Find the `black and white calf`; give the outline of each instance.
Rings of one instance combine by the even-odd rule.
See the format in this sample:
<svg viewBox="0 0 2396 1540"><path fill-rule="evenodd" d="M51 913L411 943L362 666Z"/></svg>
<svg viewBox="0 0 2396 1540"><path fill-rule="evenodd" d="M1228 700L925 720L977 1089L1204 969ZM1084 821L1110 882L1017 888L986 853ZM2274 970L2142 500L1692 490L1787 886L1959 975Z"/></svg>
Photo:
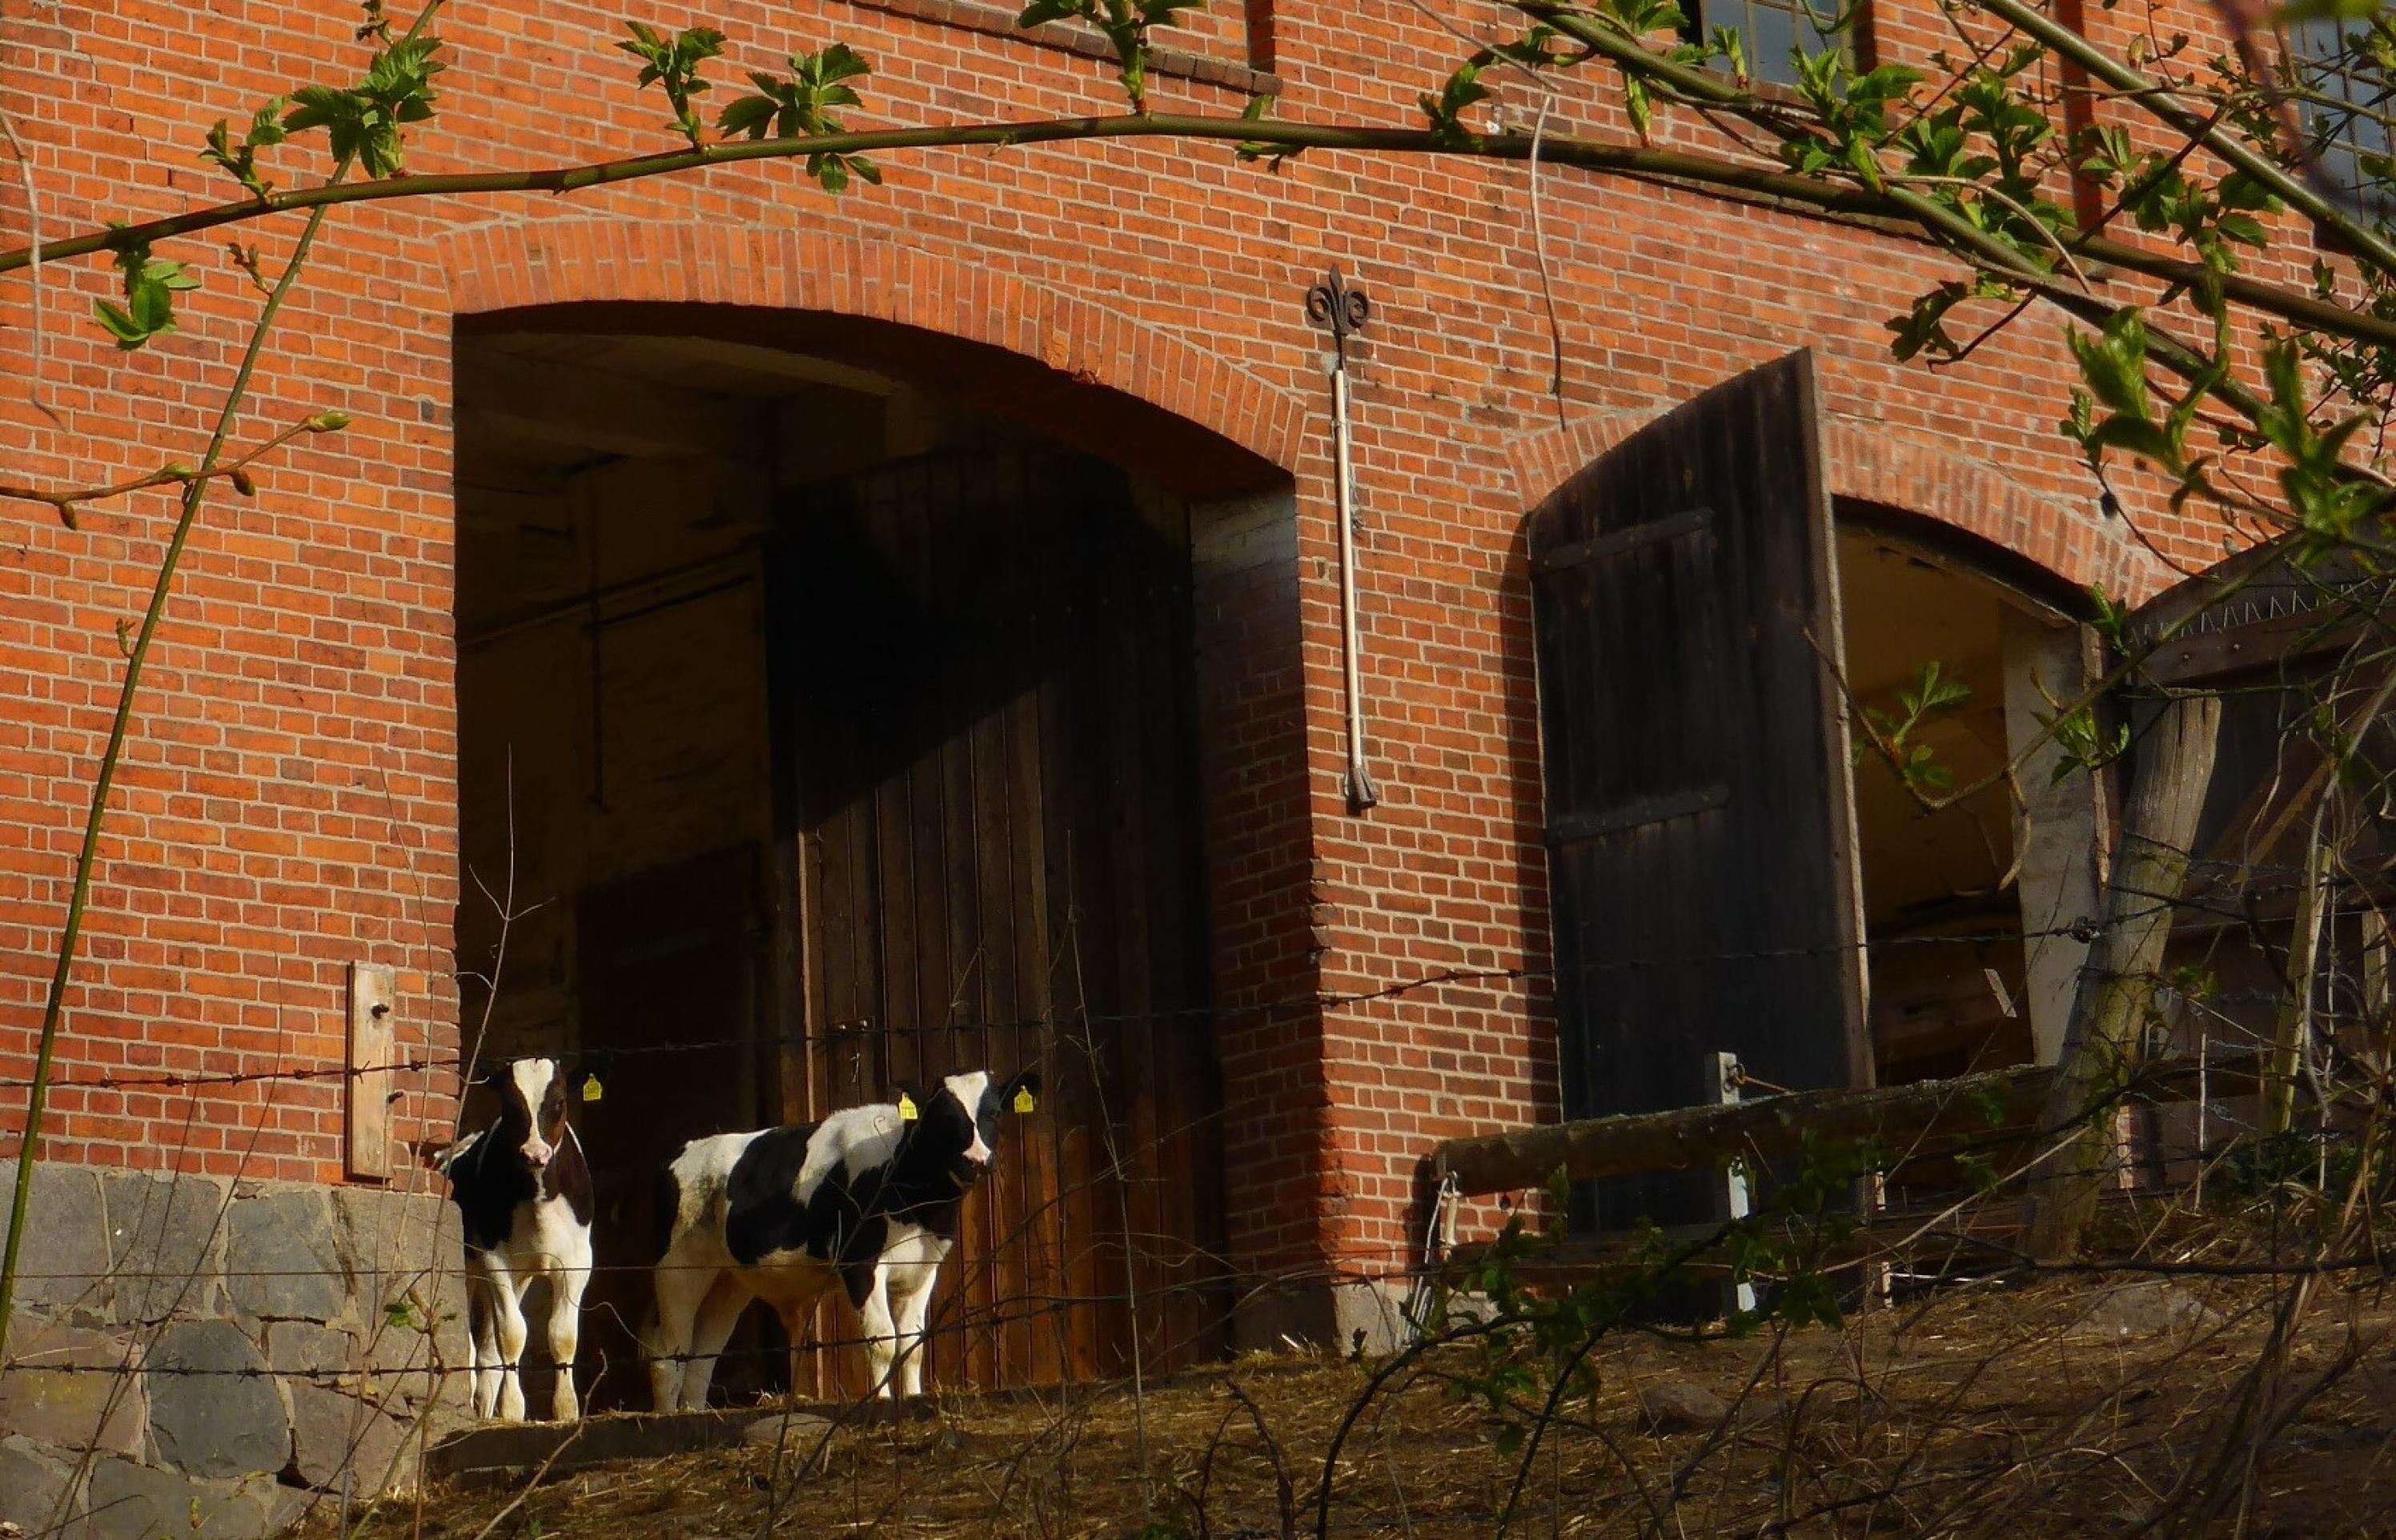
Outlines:
<svg viewBox="0 0 2396 1540"><path fill-rule="evenodd" d="M1027 1070L1002 1083L986 1072L952 1075L932 1090L906 1087L898 1101L837 1111L819 1123L712 1136L689 1142L661 1174L658 1198L660 1257L655 1274L657 1308L643 1336L656 1411L704 1408L715 1361L749 1302L762 1297L779 1311L796 1343L805 1312L837 1281L860 1318L878 1396L921 1394L923 1326L938 1270L955 1241L961 1201L992 1169L1001 1121L1012 1110L1029 1110L1040 1088L1037 1072Z"/></svg>
<svg viewBox="0 0 2396 1540"><path fill-rule="evenodd" d="M526 1408L517 1368L528 1334L522 1299L534 1279L549 1279L547 1341L557 1370L552 1414L563 1422L580 1416L574 1375L581 1304L592 1265L592 1226L594 1205L590 1169L567 1115L568 1077L554 1059L535 1057L498 1064L482 1082L499 1095L500 1111L493 1126L460 1139L440 1158L462 1220L473 1359L473 1411L479 1416L522 1421ZM569 1077L578 1090L589 1081L587 1073Z"/></svg>

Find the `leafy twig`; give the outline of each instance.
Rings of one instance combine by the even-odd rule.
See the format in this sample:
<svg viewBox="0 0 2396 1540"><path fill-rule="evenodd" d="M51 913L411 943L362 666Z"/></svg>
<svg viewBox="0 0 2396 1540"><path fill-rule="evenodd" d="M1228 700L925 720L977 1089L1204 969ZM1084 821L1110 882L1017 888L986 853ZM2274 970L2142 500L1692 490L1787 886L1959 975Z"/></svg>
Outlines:
<svg viewBox="0 0 2396 1540"><path fill-rule="evenodd" d="M0 482L0 498L43 503L54 509L66 527L78 528L77 511L83 504L112 499L147 489L169 485L191 486L217 478L228 479L243 497L254 496L256 485L248 467L301 435L336 431L349 425L351 418L347 412L331 409L300 420L233 459L198 470L173 461L153 472L112 485L64 491L51 490L33 485Z"/></svg>

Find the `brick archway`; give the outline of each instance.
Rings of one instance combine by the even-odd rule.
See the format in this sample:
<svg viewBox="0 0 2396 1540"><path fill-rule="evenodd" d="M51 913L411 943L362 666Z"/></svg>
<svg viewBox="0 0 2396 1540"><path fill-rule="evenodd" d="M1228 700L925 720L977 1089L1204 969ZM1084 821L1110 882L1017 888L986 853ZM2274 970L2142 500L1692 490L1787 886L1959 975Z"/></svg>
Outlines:
<svg viewBox="0 0 2396 1540"><path fill-rule="evenodd" d="M2143 595L2156 586L2153 564L2131 541L2057 499L2025 489L1988 465L1879 421L1833 415L1827 425L1825 471L1831 495L1910 512L1977 536L2028 561L2077 590L2099 583L2110 592ZM1568 424L1516 438L1507 447L1520 507L1527 514L1587 464L1662 412L1662 408L1593 413Z"/></svg>
<svg viewBox="0 0 2396 1540"><path fill-rule="evenodd" d="M496 222L443 237L441 258L456 314L585 302L697 303L816 312L877 321L1007 351L1077 382L1102 386L1208 430L1287 472L1297 465L1305 413L1297 398L1198 346L1104 304L1021 277L876 237L617 219Z"/></svg>
<svg viewBox="0 0 2396 1540"><path fill-rule="evenodd" d="M1231 1024L1215 1029L1219 1089L1190 1088L1242 1113L1226 1120L1221 1193L1191 1196L1191 1206L1218 1209L1219 1236L1200 1231L1191 1255L1221 1252L1243 1277L1321 1267L1316 1221L1321 1161L1311 1120L1322 1091L1289 1069L1286 1020L1238 1006L1313 989L1306 918L1311 880L1295 482L1307 413L1301 399L1211 351L1199 315L1182 333L1063 287L868 232L807 233L611 219L503 221L446 235L438 246L457 336L513 331L686 335L776 346L925 385L975 410L1152 480L1191 505L1191 669L1204 847L1209 989ZM1276 1317L1271 1328L1241 1326L1242 1340L1271 1344L1290 1321ZM1204 487L1166 480L1167 461L1182 473ZM1171 1335L1198 1341L1186 1321Z"/></svg>

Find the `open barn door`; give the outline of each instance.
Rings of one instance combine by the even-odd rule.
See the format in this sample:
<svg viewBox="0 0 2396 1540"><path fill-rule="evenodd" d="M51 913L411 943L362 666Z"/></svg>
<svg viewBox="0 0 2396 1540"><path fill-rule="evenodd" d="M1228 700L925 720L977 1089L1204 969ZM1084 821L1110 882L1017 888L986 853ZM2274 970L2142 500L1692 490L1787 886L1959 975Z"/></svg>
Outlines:
<svg viewBox="0 0 2396 1540"><path fill-rule="evenodd" d="M1811 355L1803 352L1729 380L1650 424L1582 471L1532 514L1528 530L1539 676L1564 1110L1570 1119L1695 1105L1706 1099L1708 1055L1731 1051L1760 1080L1795 1089L1870 1082L1846 722L1838 684L1842 630ZM1702 1173L1603 1183L1580 1215L1614 1228L1644 1215L1667 1225L1709 1217L1713 1182Z"/></svg>

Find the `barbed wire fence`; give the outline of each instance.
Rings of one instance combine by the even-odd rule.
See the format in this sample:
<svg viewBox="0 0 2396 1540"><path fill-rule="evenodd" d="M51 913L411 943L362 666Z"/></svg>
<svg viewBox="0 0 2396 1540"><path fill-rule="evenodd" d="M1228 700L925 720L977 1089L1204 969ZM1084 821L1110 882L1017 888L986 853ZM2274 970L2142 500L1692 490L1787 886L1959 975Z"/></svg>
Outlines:
<svg viewBox="0 0 2396 1540"><path fill-rule="evenodd" d="M1040 1227L1093 1188L1157 1181L1116 1150L1079 1183L1058 1186L978 1252L961 1253L945 1271L926 1337L947 1355L966 1338L1046 1323L1058 1334L1058 1361L1074 1361L1061 1321L1072 1309L1148 1308L1132 1330L1149 1334L1157 1362L1178 1363L1202 1343L1220 1341L1241 1299L1277 1289L1407 1286L1423 1274L1429 1260L1411 1245L1351 1247L1339 1262L1238 1272L1206 1238L1135 1229L1127 1210L1116 1229L1076 1236L1038 1271L1051 1280L1119 1271L1121 1286L1078 1291L1025 1287L1019 1265L1007 1294L995 1299L1001 1256L1040 1241ZM419 1473L441 1419L434 1412L472 1370L445 1352L439 1325L464 1306L464 1259L452 1232L394 1226L371 1279L354 1281L336 1269L145 1267L130 1255L98 1275L33 1270L20 1275L40 1299L56 1299L60 1288L165 1287L173 1293L141 1348L150 1348L196 1288L313 1276L370 1289L389 1308L369 1326L361 1351L372 1370L272 1363L224 1365L155 1361L148 1351L128 1352L114 1362L20 1361L10 1368L66 1379L99 1377L110 1385L69 1489L86 1488L105 1444L100 1434L139 1387L175 1379L362 1384L387 1396L410 1380L421 1385L414 1442L381 1448L382 1469L358 1469L372 1441L364 1424L349 1430L334 1484L313 1488L308 1507L336 1501L346 1510ZM1556 967L1442 968L1360 990L1308 993L1245 1007L1060 1014L1000 1022L873 1023L872 1032L967 1042L990 1032L1041 1032L1059 1050L1089 1047L1092 1026L1214 1027L1229 1016L1274 1021L1311 1014L1359 1011L1434 990L1485 997L1524 983L1554 984ZM196 1118L206 1093L231 1085L310 1084L362 1071L272 1062L170 1072L65 1072L53 1083L100 1091L191 1092L185 1118ZM2172 991L2167 999L2196 1026L2200 1063L2230 1065L2269 1051L2270 1030L2241 1013L2280 1005L2283 996L2257 989L2201 999ZM2193 1150L2197 1183L2260 1126L2235 1098L2206 1090L2195 1100L2199 1127ZM755 1052L759 1032L702 1041L588 1047L566 1056L601 1065L635 1065L659 1055ZM1866 949L1985 945L2042 934L2088 937L2085 922L2032 934L2016 929L1866 940ZM1705 966L1825 951L1782 948L1591 964L1592 970ZM2117 1172L2124 1195L2179 1187L2126 1140ZM423 1053L389 1068L418 1077L426 1095L437 1095L435 1074L472 1069L473 1056ZM636 1384L638 1365L601 1361L579 1366L593 1389ZM820 1465L828 1428L777 1472L776 1492ZM855 1331L816 1337L816 1353L853 1353L868 1341ZM1157 1334L1171 1304L1198 1322L1179 1342ZM725 1357L787 1361L783 1345L730 1348ZM440 1202L436 1180L411 1167L408 1195ZM1910 1250L1963 1235L1954 1227L1910 1237ZM1982 1272L2019 1265L1991 1253L1979 1236ZM2018 1141L2018 1133L1990 1134L1977 1146L1991 1151ZM210 1220L212 1235L228 1222L231 1186ZM600 1265L596 1273L652 1273L645 1265ZM1907 1269L1915 1283L1941 1281L1935 1268ZM2323 1161L2336 1132L2322 1120ZM1194 1124L1158 1132L1160 1140L1187 1135ZM261 1102L247 1150L266 1125ZM398 1338L401 1361L391 1363L386 1337ZM177 1202L179 1177L168 1177L166 1202ZM60 1532L77 1515L60 1511L52 1528ZM2174 904L2202 913L2206 899ZM1136 1268L1155 1281L1133 1281Z"/></svg>
<svg viewBox="0 0 2396 1540"><path fill-rule="evenodd" d="M44 1295L141 1285L152 1299L113 1361L47 1361L26 1355L0 1371L106 1385L44 1535L87 1517L107 1428L153 1386L185 1382L356 1388L336 1455L307 1486L300 1512L338 1501L347 1529L353 1503L375 1500L405 1476L419 1494L430 1451L470 1369L443 1335L465 1312L464 1255L440 1224L393 1223L375 1234L369 1255L319 1268L244 1268L206 1262L232 1220L241 1176L266 1137L273 1091L385 1070L412 1079L419 1109L446 1108L448 1075L471 1082L488 1044L516 909L512 855L499 890L483 889L502 919L480 1015L456 1052L440 1050L436 1023L423 1022L419 1050L371 1071L229 1050L191 1050L188 1068L65 1068L54 1089L100 1095L186 1093L183 1144L211 1098L236 1088L262 1088L193 1266L141 1267L130 1253L93 1273L22 1271ZM1060 1184L946 1268L927 1337L951 1363L967 1362L957 1344L1011 1330L1051 1332L1055 1361L1101 1397L1112 1371L1180 1361L1221 1345L1243 1303L1271 1291L1350 1287L1414 1290L1444 1275L1419 1246L1351 1238L1338 1262L1236 1268L1217 1237L1138 1228L1123 1195L1160 1178L1118 1144L1124 1131L1101 1098L1096 1133L1103 1152L1080 1180ZM2096 938L2097 921L2077 916L2050 926L1868 936L1852 944L1744 949L1583 962L1437 967L1343 990L1311 989L1261 1002L1139 1009L1053 1011L994 1020L827 1021L790 1035L753 1029L710 1039L572 1046L564 1056L605 1069L696 1055L747 1055L776 1047L813 1053L845 1036L914 1042L919 1064L928 1044L1032 1039L1049 1055L1080 1053L1095 1084L1107 1079L1098 1028L1215 1032L1360 1013L1418 998L1506 1014L1526 1008L1518 986L1553 987L1635 970L1684 970L1827 955L2012 944L2045 937ZM2229 1079L2275 1050L2292 988L2208 990L2176 976L2155 980L2155 1028L2194 1034L2198 1070L2194 1136L2172 1164L2126 1129L2110 1173L2123 1198L2194 1192L2270 1129L2248 1109L2253 1092L2216 1095L2207 1080L2215 1065ZM370 1302L353 1358L336 1372L315 1364L180 1362L156 1350L198 1289L313 1277ZM2133 893L2117 923L2166 912L2253 938L2258 907L2327 885L2333 909L2368 910L2374 892L2368 878L2264 862L2247 855L2198 865L2211 881L2196 894ZM1907 1215L1866 1249L1874 1265L1924 1288L2024 1270L2027 1261L1960 1220L1964 1204L1941 1204L1927 1215ZM2327 1033L2310 1043L2303 1068L2319 1113L2310 1155L2323 1189L2334 1148L2372 1137L2372 1122L2338 1126L2333 1112L2342 1096L2374 1109L2386 1101L2386 1055L2371 1064ZM1073 1311L1104 1309L1131 1319L1125 1362L1078 1361L1066 1322ZM1036 1268L1001 1263L1056 1239L1055 1223L1072 1201L1105 1188L1118 1200L1118 1223L1076 1232ZM849 1423L839 1419L786 1463L778 1439L767 1518ZM172 1149L156 1151L164 1188L145 1190L132 1228L143 1234L153 1197L173 1215L194 1181ZM2015 1129L1945 1147L1942 1154L2014 1159L2013 1179L2036 1165ZM410 1162L388 1190L443 1211L442 1182L423 1162ZM639 1366L601 1357L581 1371L595 1391L636 1384ZM394 1391L416 1383L406 1438L376 1439ZM816 1334L817 1354L852 1354L868 1341L852 1330ZM2334 948L2322 976L2330 987L2356 993L2355 971ZM785 1346L769 1343L724 1354L769 1366L787 1360ZM1154 1137L1166 1142L1234 1110L1218 1108ZM1030 1287L1032 1275L1106 1281L1080 1288ZM1143 1506L1157 1502L1144 1440L1138 1452ZM593 1272L636 1280L652 1267L607 1264ZM1914 1259L1944 1244L1946 1260L1924 1268ZM1408 1319L1397 1337L1422 1334L1430 1323ZM438 959L430 924L421 927L428 961ZM0 1094L27 1091L30 1081L5 1079ZM1598 1266L1586 1253L1561 1265Z"/></svg>

